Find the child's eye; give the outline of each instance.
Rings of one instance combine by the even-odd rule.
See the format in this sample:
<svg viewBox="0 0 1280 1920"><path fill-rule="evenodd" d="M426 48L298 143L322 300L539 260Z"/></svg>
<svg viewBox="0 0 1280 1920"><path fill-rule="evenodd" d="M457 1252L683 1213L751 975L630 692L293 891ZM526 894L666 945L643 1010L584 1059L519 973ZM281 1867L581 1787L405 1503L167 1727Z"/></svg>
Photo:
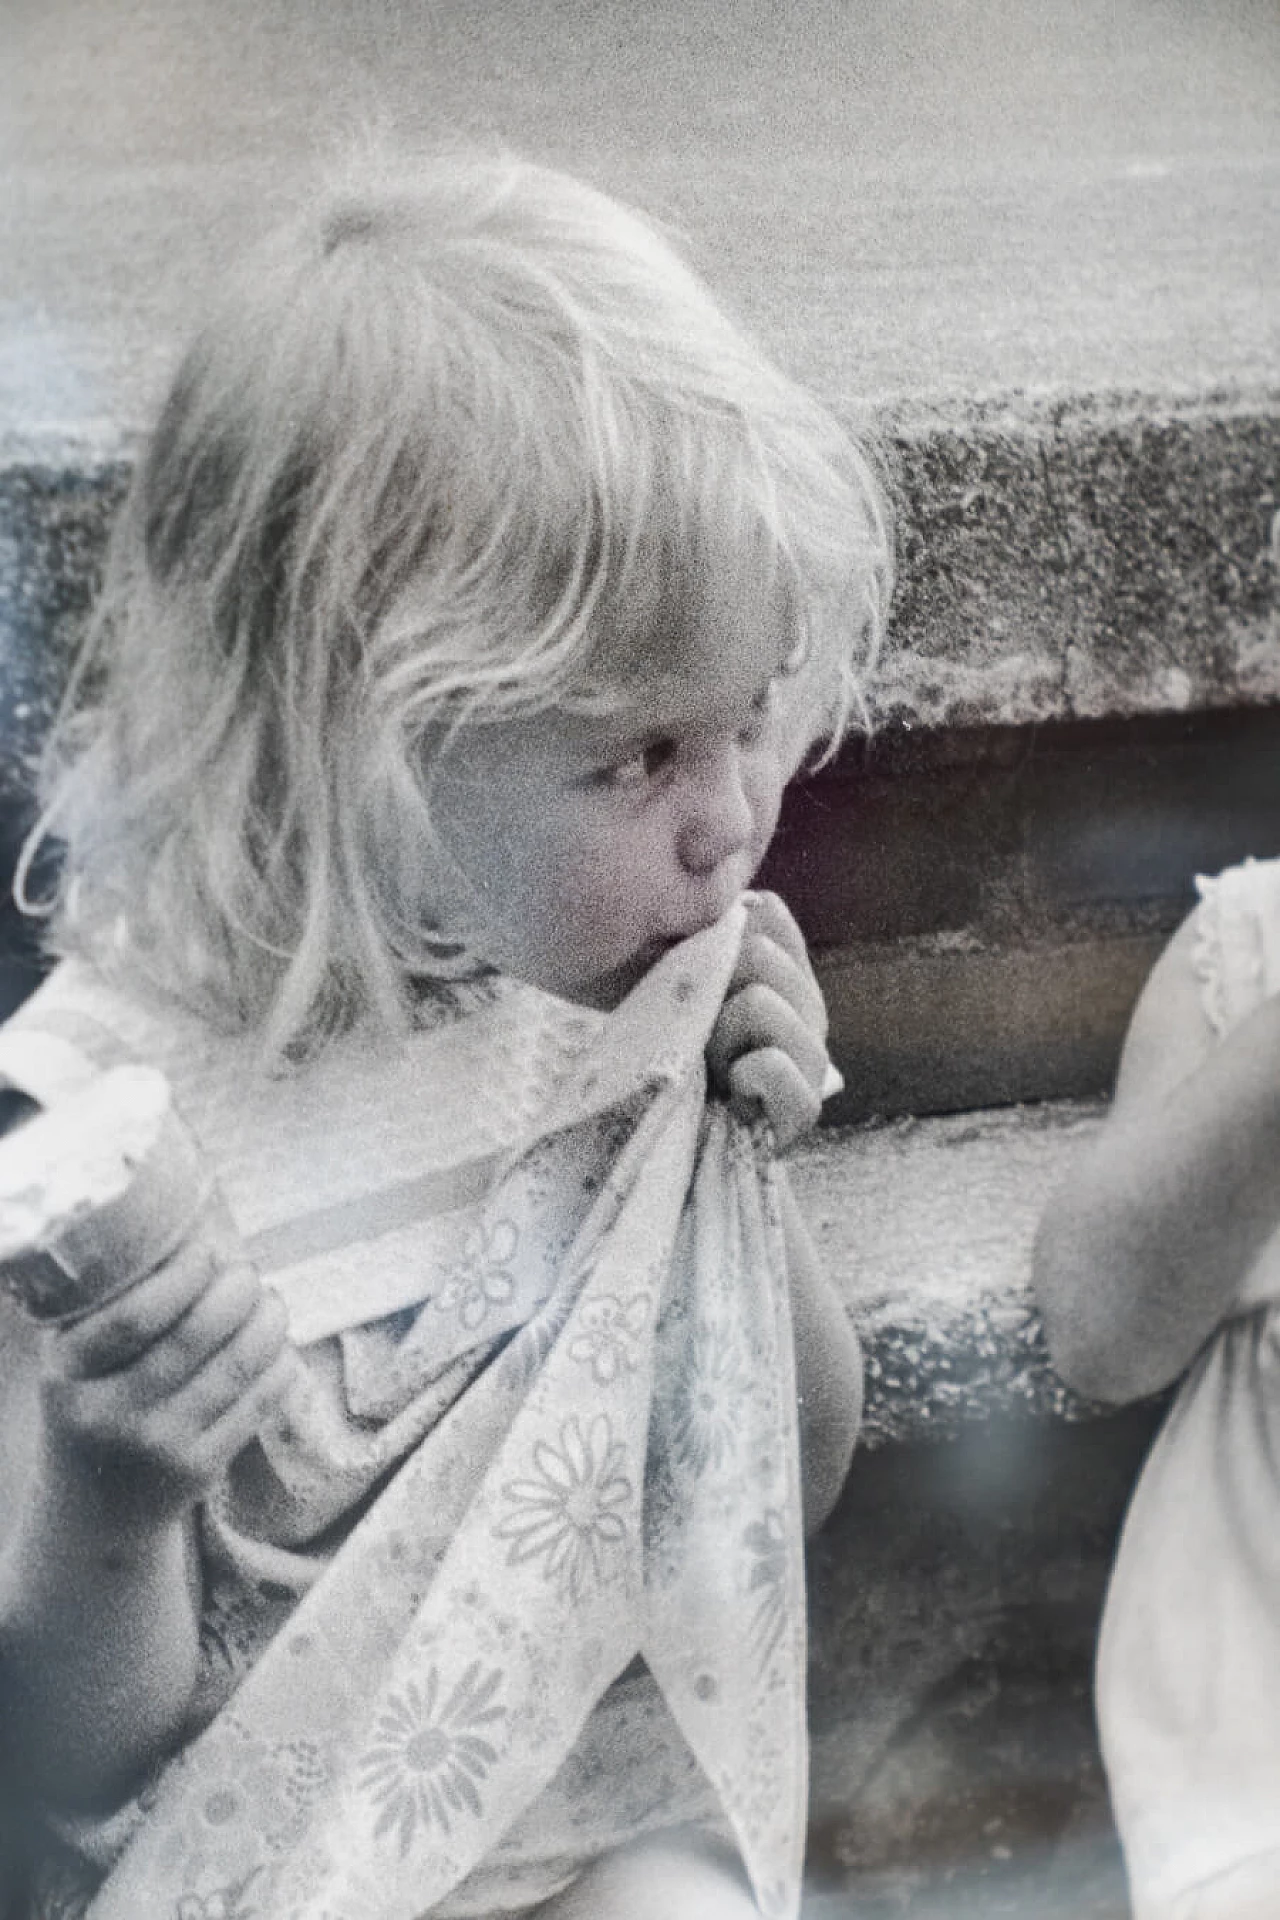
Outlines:
<svg viewBox="0 0 1280 1920"><path fill-rule="evenodd" d="M670 763L676 750L675 742L669 739L660 739L649 743L626 759L600 769L594 777L596 784L615 790L641 788L659 776Z"/></svg>
<svg viewBox="0 0 1280 1920"><path fill-rule="evenodd" d="M773 702L776 680L771 680L753 699L745 725L739 730L738 737L739 745L753 745L760 739L770 718Z"/></svg>

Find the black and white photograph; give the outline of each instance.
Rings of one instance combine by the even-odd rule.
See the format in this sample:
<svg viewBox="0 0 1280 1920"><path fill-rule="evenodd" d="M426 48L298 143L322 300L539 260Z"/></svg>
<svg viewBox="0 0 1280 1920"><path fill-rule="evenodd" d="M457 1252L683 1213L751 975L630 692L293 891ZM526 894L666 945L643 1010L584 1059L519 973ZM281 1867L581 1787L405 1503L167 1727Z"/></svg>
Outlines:
<svg viewBox="0 0 1280 1920"><path fill-rule="evenodd" d="M0 0L0 1920L1280 1920L1280 6L1268 0Z"/></svg>

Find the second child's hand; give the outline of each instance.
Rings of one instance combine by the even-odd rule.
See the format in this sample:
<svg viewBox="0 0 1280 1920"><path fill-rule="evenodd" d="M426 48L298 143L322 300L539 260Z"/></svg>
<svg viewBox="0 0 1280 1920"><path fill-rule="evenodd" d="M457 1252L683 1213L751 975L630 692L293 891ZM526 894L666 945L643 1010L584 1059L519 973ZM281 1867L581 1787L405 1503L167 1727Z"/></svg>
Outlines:
<svg viewBox="0 0 1280 1920"><path fill-rule="evenodd" d="M779 1151L785 1151L817 1123L831 1065L826 1045L828 1025L825 1003L812 968L803 936L787 906L773 893L750 893L746 898L748 918L736 966L706 1050L712 1087L729 1099L730 1107L744 1119L764 1117L770 1125Z"/></svg>

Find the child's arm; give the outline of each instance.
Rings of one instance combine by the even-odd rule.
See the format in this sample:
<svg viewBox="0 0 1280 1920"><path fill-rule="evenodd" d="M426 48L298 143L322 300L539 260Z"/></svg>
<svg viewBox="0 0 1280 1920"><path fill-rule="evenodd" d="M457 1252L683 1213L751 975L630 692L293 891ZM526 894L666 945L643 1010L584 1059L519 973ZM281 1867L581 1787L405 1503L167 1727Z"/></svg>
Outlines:
<svg viewBox="0 0 1280 1920"><path fill-rule="evenodd" d="M781 1149L790 1145L818 1119L828 1064L826 1010L799 928L783 903L773 894L757 894L750 897L750 917L736 969L707 1053L712 1079L746 1118L763 1112ZM861 1417L863 1390L860 1348L843 1304L822 1271L790 1187L780 1169L790 1280L801 1432L805 1530L813 1533L831 1511L847 1474Z"/></svg>
<svg viewBox="0 0 1280 1920"><path fill-rule="evenodd" d="M784 1174L780 1169L787 1244L802 1461L804 1526L807 1534L815 1533L832 1511L848 1474L862 1417L863 1377L861 1350L846 1309L820 1265L808 1231Z"/></svg>
<svg viewBox="0 0 1280 1920"><path fill-rule="evenodd" d="M21 1485L5 1489L0 1508L0 1717L16 1731L24 1772L46 1794L72 1804L104 1803L122 1796L178 1739L197 1675L199 1594L192 1549L192 1508L282 1399L292 1375L280 1301L264 1291L233 1245L204 1235L114 1302L63 1331L13 1328L4 1345L8 1364L26 1362L3 1393L0 1456L21 1460Z"/></svg>
<svg viewBox="0 0 1280 1920"><path fill-rule="evenodd" d="M1100 1137L1053 1201L1041 1225L1035 1253L1035 1279L1055 1364L1071 1385L1099 1398L1118 1402L1149 1394L1176 1378L1224 1316L1259 1250L1280 1222L1280 999L1270 999L1219 1040L1202 1007L1193 962L1197 930L1192 916L1162 954L1139 1001L1126 1042L1113 1107Z"/></svg>

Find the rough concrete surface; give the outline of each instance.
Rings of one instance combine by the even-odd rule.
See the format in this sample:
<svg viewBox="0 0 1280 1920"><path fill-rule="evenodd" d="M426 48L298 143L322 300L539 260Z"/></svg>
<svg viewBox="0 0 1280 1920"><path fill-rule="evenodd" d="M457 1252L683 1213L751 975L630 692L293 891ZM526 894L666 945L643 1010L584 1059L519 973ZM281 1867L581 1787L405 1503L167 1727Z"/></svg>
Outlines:
<svg viewBox="0 0 1280 1920"><path fill-rule="evenodd" d="M1018 1414L1077 1416L1092 1410L1069 1394L1052 1372L1028 1286L1031 1239L1046 1201L1101 1120L1098 1103L1063 1103L821 1131L794 1154L790 1173L824 1265L850 1310L866 1346L867 1397L862 1446L957 1437L972 1423Z"/></svg>
<svg viewBox="0 0 1280 1920"><path fill-rule="evenodd" d="M802 1206L863 1337L868 1364L864 1436L840 1504L810 1551L813 1770L810 1920L1125 1920L1129 1911L1091 1714L1092 1653L1106 1580L1129 1491L1161 1413L1157 1403L1115 1413L1077 1401L1052 1376L1026 1280L1039 1209L1100 1120L1097 1104L1066 1104L826 1132L795 1156L791 1171Z"/></svg>
<svg viewBox="0 0 1280 1920"><path fill-rule="evenodd" d="M976 411L965 421L914 434L902 445L899 502L900 579L893 645L878 680L875 703L882 717L915 726L1009 724L1234 705L1280 698L1280 408L1228 402L1176 407L1149 396L1143 402L1095 399L1038 410Z"/></svg>
<svg viewBox="0 0 1280 1920"><path fill-rule="evenodd" d="M1052 1375L1027 1283L1031 1243L1042 1204L1101 1120L1098 1103L1069 1103L824 1132L793 1157L791 1177L822 1254L862 1334L868 1365L864 1436L839 1506L810 1551L813 1772L809 1920L1127 1920L1124 1878L1099 1759L1091 1707L1092 1654L1106 1580L1129 1491L1162 1411L1159 1402L1113 1412L1075 1400Z"/></svg>
<svg viewBox="0 0 1280 1920"><path fill-rule="evenodd" d="M1090 1709L1092 1654L1106 1577L1129 1489L1154 1427L1145 1407L1082 1428L1016 1420L990 1422L958 1442L892 1448L857 1456L840 1506L810 1552L813 1920L890 1920L1123 1920L1128 1909Z"/></svg>
<svg viewBox="0 0 1280 1920"><path fill-rule="evenodd" d="M890 644L873 688L873 705L884 724L910 728L1030 724L1081 717L1138 715L1280 700L1280 410L1218 406L1114 412L1095 404L994 418L984 411L886 441L899 521L900 581ZM43 729L93 589L109 521L128 471L125 462L103 460L98 442L58 443L56 461L7 448L0 429L0 741L0 804L15 785Z"/></svg>
<svg viewBox="0 0 1280 1920"><path fill-rule="evenodd" d="M847 1083L830 1112L838 1120L944 1112L1109 1093L1122 1039L1140 990L1173 925L1159 928L1135 933L1122 926L1096 937L1068 928L1056 938L1030 932L997 942L972 929L875 944L847 937L837 949L815 952L814 965L830 1011L829 1047Z"/></svg>

